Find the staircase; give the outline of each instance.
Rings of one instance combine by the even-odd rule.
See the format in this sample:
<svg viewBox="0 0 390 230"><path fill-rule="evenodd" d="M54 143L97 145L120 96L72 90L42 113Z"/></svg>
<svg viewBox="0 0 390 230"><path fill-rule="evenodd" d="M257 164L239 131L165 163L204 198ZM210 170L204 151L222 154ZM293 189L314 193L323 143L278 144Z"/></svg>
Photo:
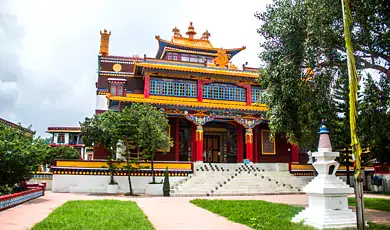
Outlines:
<svg viewBox="0 0 390 230"><path fill-rule="evenodd" d="M302 187L309 181L292 176L287 170L287 167L278 168L278 164L253 164L249 165L239 164L207 164L201 163L195 165L195 170L194 174L176 184L171 187L171 196L210 196L233 195L248 195L271 194L284 194L299 193L302 191Z"/></svg>

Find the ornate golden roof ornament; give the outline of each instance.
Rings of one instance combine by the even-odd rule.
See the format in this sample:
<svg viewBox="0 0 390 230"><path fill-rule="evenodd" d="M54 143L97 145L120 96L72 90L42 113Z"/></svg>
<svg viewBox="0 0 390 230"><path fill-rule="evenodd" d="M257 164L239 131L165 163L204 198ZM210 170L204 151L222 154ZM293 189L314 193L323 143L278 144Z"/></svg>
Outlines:
<svg viewBox="0 0 390 230"><path fill-rule="evenodd" d="M190 39L194 39L194 35L195 35L197 34L194 29L192 22L190 22L190 24L188 28L188 31L186 33L189 37Z"/></svg>
<svg viewBox="0 0 390 230"><path fill-rule="evenodd" d="M173 28L172 32L174 33L174 37L180 37L181 39L182 36L179 29L176 27L174 28Z"/></svg>
<svg viewBox="0 0 390 230"><path fill-rule="evenodd" d="M217 57L213 60L214 65L220 68L228 68L229 59L228 58L228 54L227 56L226 51L221 48L222 49L218 49L217 53Z"/></svg>
<svg viewBox="0 0 390 230"><path fill-rule="evenodd" d="M101 38L100 49L99 54L103 56L105 56L109 55L109 39L111 34L111 30L108 34L106 29L104 29L103 34L101 30L100 32Z"/></svg>
<svg viewBox="0 0 390 230"><path fill-rule="evenodd" d="M208 40L211 35L208 31L207 29L202 35L201 40Z"/></svg>

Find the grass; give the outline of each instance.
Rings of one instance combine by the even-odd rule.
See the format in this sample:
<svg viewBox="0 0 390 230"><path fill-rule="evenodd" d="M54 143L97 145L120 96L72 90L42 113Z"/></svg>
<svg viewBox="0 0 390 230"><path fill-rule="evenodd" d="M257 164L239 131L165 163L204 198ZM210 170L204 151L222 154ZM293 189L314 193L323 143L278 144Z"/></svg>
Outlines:
<svg viewBox="0 0 390 230"><path fill-rule="evenodd" d="M85 230L122 229L153 230L154 228L142 211L136 204L135 202L129 201L105 200L93 200L89 201L69 201L55 210L45 219L41 222L35 225L32 230L65 230L81 229Z"/></svg>
<svg viewBox="0 0 390 230"><path fill-rule="evenodd" d="M276 229L281 230L310 230L314 228L300 224L292 223L291 219L302 210L305 209L302 207L292 206L284 204L279 204L271 203L259 200L206 200L196 199L191 201L193 204L225 217L231 221L243 224L255 229L268 230L266 229L272 230Z"/></svg>
<svg viewBox="0 0 390 230"><path fill-rule="evenodd" d="M291 219L302 210L305 208L283 204L272 203L259 200L208 200L196 199L191 201L191 203L225 217L231 221L243 224L258 230L272 230L276 229L281 230L309 230L316 229L302 224L292 223ZM386 225L371 223L369 221L370 230L390 230L390 225Z"/></svg>
<svg viewBox="0 0 390 230"><path fill-rule="evenodd" d="M364 198L364 207L369 209L373 209L377 210L390 212L390 199L376 198ZM355 198L349 197L348 200L349 205L352 206L356 206L356 203ZM390 216L390 213L389 214Z"/></svg>

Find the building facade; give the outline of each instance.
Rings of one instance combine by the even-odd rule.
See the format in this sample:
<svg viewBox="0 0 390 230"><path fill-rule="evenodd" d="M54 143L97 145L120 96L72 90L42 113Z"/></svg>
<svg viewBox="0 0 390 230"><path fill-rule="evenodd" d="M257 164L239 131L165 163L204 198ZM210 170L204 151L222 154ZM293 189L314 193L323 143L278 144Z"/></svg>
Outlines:
<svg viewBox="0 0 390 230"><path fill-rule="evenodd" d="M191 22L187 31L183 35L177 27L172 30L173 35L170 41L162 39L159 35L155 37L158 44L156 57L122 56L114 56L109 54L109 40L112 33L105 30L101 33L101 42L98 60L98 80L96 84L96 114L102 113L107 110L119 111L133 103L149 103L155 106L163 113L168 115L170 127L169 132L174 142L174 147L157 154L156 159L168 161L185 161L219 163L242 163L245 159L251 162L294 162L305 161L308 156L304 153L300 154L297 147L287 143L285 135L278 135L273 139L271 138L267 120L265 116L267 108L262 99L263 89L258 81L259 77L258 69L248 67L244 64L240 69L231 62L232 58L237 54L245 49L245 47L227 49L214 47L209 40L210 34L207 30L199 37ZM94 148L94 159L104 159L108 154L102 145Z"/></svg>
<svg viewBox="0 0 390 230"><path fill-rule="evenodd" d="M48 127L47 133L53 134L50 143L51 148L52 147L63 146L68 146L72 147L79 152L80 156L85 160L93 160L93 153L92 149L86 148L82 141L81 131L81 127Z"/></svg>

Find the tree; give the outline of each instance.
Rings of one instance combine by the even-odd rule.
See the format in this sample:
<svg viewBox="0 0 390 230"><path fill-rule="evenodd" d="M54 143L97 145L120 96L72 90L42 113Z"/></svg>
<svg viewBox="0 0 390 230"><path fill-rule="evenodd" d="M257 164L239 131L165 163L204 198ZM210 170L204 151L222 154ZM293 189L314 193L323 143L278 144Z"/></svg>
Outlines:
<svg viewBox="0 0 390 230"><path fill-rule="evenodd" d="M131 151L136 148L135 146L138 140L139 134L138 136L139 128L139 116L136 103L130 107L126 107L120 112L115 124L115 129L113 130L116 137L124 146L124 155L126 163L125 167L127 171L129 186L129 193L131 196L134 195L132 187L131 178L131 172L134 168L138 166L141 159L139 154L135 154Z"/></svg>
<svg viewBox="0 0 390 230"><path fill-rule="evenodd" d="M108 152L108 163L110 174L110 184L117 184L114 180L114 174L116 167L115 157L117 146L118 141L117 137L114 132L117 119L118 119L118 113L109 110L101 114L96 114L91 118L85 118L85 122L80 122L82 137L83 135L83 143L88 147L95 147L101 144Z"/></svg>
<svg viewBox="0 0 390 230"><path fill-rule="evenodd" d="M150 104L135 104L131 106L136 111L136 115L138 118L138 140L137 144L142 150L144 154L148 155L151 161L152 181L153 185L155 182L154 163L154 159L155 155L158 150L165 150L170 148L173 144L170 137L168 133L169 125L167 117Z"/></svg>
<svg viewBox="0 0 390 230"><path fill-rule="evenodd" d="M80 157L81 157L78 151L72 147L68 146L59 146L55 147L52 147L48 152L45 158L44 163L48 165L48 166L53 165L54 165L56 159L80 159Z"/></svg>
<svg viewBox="0 0 390 230"><path fill-rule="evenodd" d="M265 100L269 108L268 115L272 133L282 132L287 134L288 140L305 147L314 147L317 140L313 137L318 128L321 118L326 118L331 134L335 127L333 119L335 112L330 102L332 101L331 84L343 73L347 73L346 50L344 43L341 1L306 1L274 0L273 4L268 6L265 12L255 14L263 23L258 32L265 39L261 44L262 50L260 57L264 63L261 70L259 79L266 90ZM353 41L355 48L356 63L359 71L368 69L377 71L382 76L389 77L390 59L389 51L386 41L390 39L389 19L389 6L384 1L376 0L357 0L352 3Z"/></svg>
<svg viewBox="0 0 390 230"><path fill-rule="evenodd" d="M24 133L17 129L5 126L0 123L0 194L6 194L12 191L13 187L16 185L26 181L31 178L32 172L37 170L37 166L42 162L49 147L44 142L42 139L33 137Z"/></svg>
<svg viewBox="0 0 390 230"><path fill-rule="evenodd" d="M390 78L381 77L377 83L369 74L365 80L363 95L360 102L359 127L360 134L363 145L369 146L371 154L371 157L366 160L372 158L381 163L390 162L390 85Z"/></svg>

